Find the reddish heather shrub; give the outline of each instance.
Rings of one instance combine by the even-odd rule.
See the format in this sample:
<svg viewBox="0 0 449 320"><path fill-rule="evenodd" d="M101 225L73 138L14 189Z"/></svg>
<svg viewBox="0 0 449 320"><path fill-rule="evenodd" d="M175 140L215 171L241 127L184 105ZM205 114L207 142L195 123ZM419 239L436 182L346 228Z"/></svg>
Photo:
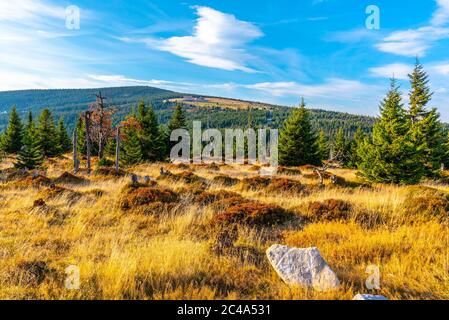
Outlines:
<svg viewBox="0 0 449 320"><path fill-rule="evenodd" d="M228 186L228 187L237 185L240 181L239 179L230 177L231 176L224 175L221 175L214 177L212 181L213 183L220 184L224 186Z"/></svg>
<svg viewBox="0 0 449 320"><path fill-rule="evenodd" d="M237 196L229 198L225 198L221 200L218 200L212 203L211 206L215 211L219 212L227 209L230 207L236 206L245 203L251 202L250 200L246 199L239 195L237 195Z"/></svg>
<svg viewBox="0 0 449 320"><path fill-rule="evenodd" d="M270 184L271 180L268 178L257 176L256 177L248 178L243 179L241 182L242 189L247 190L259 190L266 187Z"/></svg>
<svg viewBox="0 0 449 320"><path fill-rule="evenodd" d="M334 199L329 199L322 202L312 202L308 204L307 209L309 215L312 220L317 221L328 221L343 220L351 218L351 213L353 209L352 205L346 201Z"/></svg>
<svg viewBox="0 0 449 320"><path fill-rule="evenodd" d="M32 175L25 177L25 178L14 183L14 186L19 188L36 187L50 186L53 182L48 178L44 176L40 175L31 176Z"/></svg>
<svg viewBox="0 0 449 320"><path fill-rule="evenodd" d="M215 216L213 220L213 225L224 226L234 224L244 224L253 227L269 227L287 222L292 219L292 214L280 207L275 205L264 204L257 202L248 202L230 207L223 212Z"/></svg>
<svg viewBox="0 0 449 320"><path fill-rule="evenodd" d="M205 185L207 184L207 180L194 174L193 172L189 171L185 171L183 172L178 174L174 174L170 172L166 172L157 178L160 180L164 180L163 179L175 182L181 182L187 184Z"/></svg>
<svg viewBox="0 0 449 320"><path fill-rule="evenodd" d="M220 200L232 198L237 198L241 196L238 193L226 191L227 190L221 190L219 191L214 191L204 192L199 195L196 199L197 202L202 205L208 205Z"/></svg>
<svg viewBox="0 0 449 320"><path fill-rule="evenodd" d="M164 188L158 187L160 188L143 187L135 188L124 194L120 200L120 207L124 210L128 210L136 207L150 205L154 203L172 203L178 201L178 195L174 191Z"/></svg>
<svg viewBox="0 0 449 320"><path fill-rule="evenodd" d="M81 177L76 176L68 172L65 172L58 177L59 178L54 179L54 183L61 184L85 184L89 182L89 181Z"/></svg>
<svg viewBox="0 0 449 320"><path fill-rule="evenodd" d="M289 175L301 175L301 171L299 168L295 167L286 167L280 166L277 168L277 172L278 174Z"/></svg>
<svg viewBox="0 0 449 320"><path fill-rule="evenodd" d="M267 189L267 191L272 192L289 192L297 194L304 194L308 193L305 186L298 181L280 178L276 178L278 179L273 179Z"/></svg>

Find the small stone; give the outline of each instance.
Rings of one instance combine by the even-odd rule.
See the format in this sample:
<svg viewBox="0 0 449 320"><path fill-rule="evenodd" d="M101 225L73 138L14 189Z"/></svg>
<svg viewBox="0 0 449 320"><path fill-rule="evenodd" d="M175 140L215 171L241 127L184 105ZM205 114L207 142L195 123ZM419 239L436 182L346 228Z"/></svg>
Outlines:
<svg viewBox="0 0 449 320"><path fill-rule="evenodd" d="M387 298L381 295L377 295L363 294L358 294L352 299L355 300L379 300L383 301L388 300Z"/></svg>
<svg viewBox="0 0 449 320"><path fill-rule="evenodd" d="M320 291L324 291L336 288L341 284L336 275L331 269L321 255L317 248L307 248L303 249L290 247L282 245L274 245L267 250L267 256L271 264L283 281L290 285L295 285L311 287Z"/></svg>

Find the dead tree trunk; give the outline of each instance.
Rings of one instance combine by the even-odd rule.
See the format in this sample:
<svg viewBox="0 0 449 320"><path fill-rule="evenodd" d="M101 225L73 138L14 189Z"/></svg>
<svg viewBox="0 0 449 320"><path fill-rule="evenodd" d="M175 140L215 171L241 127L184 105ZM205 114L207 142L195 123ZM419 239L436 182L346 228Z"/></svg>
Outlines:
<svg viewBox="0 0 449 320"><path fill-rule="evenodd" d="M117 125L116 132L116 144L115 161L115 169L117 174L119 173L119 169L120 151L120 129Z"/></svg>
<svg viewBox="0 0 449 320"><path fill-rule="evenodd" d="M76 128L74 131L73 140L73 160L74 170L74 174L77 174L79 170L79 163L77 151L78 136Z"/></svg>
<svg viewBox="0 0 449 320"><path fill-rule="evenodd" d="M90 120L90 116L91 114L88 110L85 114L86 137L86 145L87 153L86 151L87 163L87 174L90 175L91 171L91 143Z"/></svg>
<svg viewBox="0 0 449 320"><path fill-rule="evenodd" d="M104 137L105 137L104 130L104 100L107 99L103 97L100 92L97 96L97 102L99 114L99 120L98 118L99 124L99 130L98 151L99 159L102 159L104 154L104 142L105 144Z"/></svg>

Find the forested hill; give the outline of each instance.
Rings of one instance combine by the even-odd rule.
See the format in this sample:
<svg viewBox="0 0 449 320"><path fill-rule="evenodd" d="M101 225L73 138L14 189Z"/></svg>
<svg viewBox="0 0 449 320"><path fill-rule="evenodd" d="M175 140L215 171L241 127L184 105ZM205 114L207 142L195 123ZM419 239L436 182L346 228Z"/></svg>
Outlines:
<svg viewBox="0 0 449 320"><path fill-rule="evenodd" d="M277 106L254 102L220 98L204 97L189 95L186 99L186 94L150 87L138 86L140 87L128 87L92 89L29 90L0 92L0 130L4 129L7 123L10 107L15 105L23 118L30 109L36 116L43 108L48 108L54 112L55 118L64 117L69 129L72 128L79 113L85 110L95 100L95 96L100 90L107 99L107 104L116 107L115 121L122 119L141 100L151 103L157 114L161 123L166 123L171 116L172 108L176 103L182 103L186 108L189 120L200 120L215 128L244 127L251 123L254 127L268 125L279 128L292 109L284 106ZM370 132L375 119L371 117L355 115L338 112L319 110L311 110L311 117L314 127L318 130L323 129L331 139L341 126L348 135L352 135L359 126L366 132Z"/></svg>

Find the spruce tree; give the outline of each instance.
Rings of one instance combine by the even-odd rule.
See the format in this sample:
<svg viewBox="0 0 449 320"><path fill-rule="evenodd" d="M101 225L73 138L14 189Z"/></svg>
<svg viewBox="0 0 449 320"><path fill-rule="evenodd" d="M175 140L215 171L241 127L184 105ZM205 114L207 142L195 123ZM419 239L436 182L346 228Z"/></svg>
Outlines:
<svg viewBox="0 0 449 320"><path fill-rule="evenodd" d="M359 155L359 150L368 136L363 130L359 127L356 131L353 138L349 144L348 151L348 161L346 165L348 168L357 169L358 164L362 161Z"/></svg>
<svg viewBox="0 0 449 320"><path fill-rule="evenodd" d="M419 182L423 175L422 166L419 161L419 154L416 149L409 134L408 129L410 122L407 118L403 106L401 94L394 78L391 82L391 88L382 102L380 108L381 113L380 118L375 125L373 131L372 142L367 137L358 150L358 155L361 160L359 164L359 168L364 176L369 180L373 182L403 184L410 184Z"/></svg>
<svg viewBox="0 0 449 320"><path fill-rule="evenodd" d="M165 145L155 112L154 111L151 106L147 108L144 103L145 102L140 102L138 107L137 118L140 124L142 131L139 136L141 143L141 152L144 160L152 161L163 160L165 156Z"/></svg>
<svg viewBox="0 0 449 320"><path fill-rule="evenodd" d="M287 119L280 133L279 144L279 161L281 165L290 166L297 166L309 164L313 165L317 165L321 164L317 138L313 130L309 117L309 113L305 107L304 99L299 108L295 109Z"/></svg>
<svg viewBox="0 0 449 320"><path fill-rule="evenodd" d="M410 99L408 114L411 121L410 132L414 144L420 155L420 161L425 170L426 177L437 177L440 173L441 164L445 162L445 155L447 151L445 143L444 132L443 127L440 121L440 116L436 109L427 110L427 106L433 96L428 85L429 81L428 76L419 61L417 60L413 71L409 76L411 84Z"/></svg>
<svg viewBox="0 0 449 320"><path fill-rule="evenodd" d="M18 113L15 106L14 106L10 112L9 121L5 132L2 138L2 143L1 148L4 152L9 153L17 153L21 150L22 146L23 132L23 127L22 122Z"/></svg>
<svg viewBox="0 0 449 320"><path fill-rule="evenodd" d="M72 148L72 143L70 138L67 132L67 130L64 124L64 120L62 116L59 120L57 129L58 141L59 147L60 145L61 152L65 153L70 151Z"/></svg>
<svg viewBox="0 0 449 320"><path fill-rule="evenodd" d="M168 125L168 128L170 132L177 129L186 129L187 125L186 124L186 118L185 114L181 105L177 105L173 113L170 121Z"/></svg>
<svg viewBox="0 0 449 320"><path fill-rule="evenodd" d="M167 141L166 145L168 146L166 149L166 157L170 157L170 151L177 142L170 141L170 138L171 134L174 130L181 129L187 129L186 118L184 111L181 105L177 104L175 108L171 118L168 125L168 131L162 131L162 132L165 136L165 141Z"/></svg>
<svg viewBox="0 0 449 320"><path fill-rule="evenodd" d="M60 155L61 151L59 144L57 131L55 127L52 112L48 109L44 109L41 113L38 120L37 134L38 138L38 142L42 149L42 151L45 157L54 157Z"/></svg>
<svg viewBox="0 0 449 320"><path fill-rule="evenodd" d="M343 128L339 128L337 132L336 139L334 145L334 159L339 162L343 165L346 165L348 161L348 145Z"/></svg>
<svg viewBox="0 0 449 320"><path fill-rule="evenodd" d="M143 158L141 146L141 142L139 138L139 135L137 130L133 128L127 128L124 132L125 137L126 137L122 143L121 148L122 149L121 156L122 161L127 165L134 165L142 162Z"/></svg>
<svg viewBox="0 0 449 320"><path fill-rule="evenodd" d="M322 161L327 160L329 159L330 151L329 142L327 137L324 131L322 129L319 134L318 141L318 146L320 157L320 158Z"/></svg>
<svg viewBox="0 0 449 320"><path fill-rule="evenodd" d="M86 142L86 130L85 123L83 119L82 115L80 115L77 121L75 130L77 131L77 150L80 154L85 155L86 155L87 151Z"/></svg>
<svg viewBox="0 0 449 320"><path fill-rule="evenodd" d="M41 166L43 162L43 154L36 135L33 132L32 128L30 126L25 133L23 139L23 145L21 149L18 153L17 162L14 164L16 168L23 169L32 170L37 168Z"/></svg>

